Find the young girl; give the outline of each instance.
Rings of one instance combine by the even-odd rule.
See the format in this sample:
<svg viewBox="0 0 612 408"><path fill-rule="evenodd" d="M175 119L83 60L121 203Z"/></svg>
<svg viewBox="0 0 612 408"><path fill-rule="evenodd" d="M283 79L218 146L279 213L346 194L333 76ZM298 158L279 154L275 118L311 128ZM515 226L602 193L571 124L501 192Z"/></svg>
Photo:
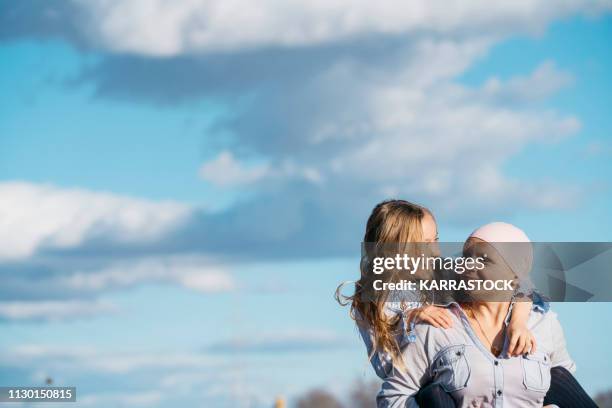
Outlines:
<svg viewBox="0 0 612 408"><path fill-rule="evenodd" d="M356 282L354 295L347 298L351 305L351 315L356 322L368 353L369 359L377 375L382 379L386 378L395 366L401 369L410 370L401 360L401 350L405 345L414 340L411 330L415 323L424 322L437 327L448 328L453 324L448 309L431 304L424 304L418 296L411 297L414 292L403 292L403 298L399 299L394 294L384 294L373 300L362 300L362 294L371 275L367 268L362 268L360 280ZM432 213L424 207L402 200L390 200L378 204L373 210L367 222L363 244L429 243L438 241L437 225ZM536 346L534 337L526 326L532 303L526 301L517 303L508 327L509 345L508 352L513 356L535 351ZM341 304L349 303L340 301L339 291L343 285L337 289L337 298ZM422 405L434 406L434 402Z"/></svg>

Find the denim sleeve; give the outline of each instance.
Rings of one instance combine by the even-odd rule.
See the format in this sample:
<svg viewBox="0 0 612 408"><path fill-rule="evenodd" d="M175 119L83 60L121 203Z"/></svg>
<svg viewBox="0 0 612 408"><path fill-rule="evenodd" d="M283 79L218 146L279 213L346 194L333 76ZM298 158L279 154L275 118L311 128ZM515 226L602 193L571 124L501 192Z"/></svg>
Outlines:
<svg viewBox="0 0 612 408"><path fill-rule="evenodd" d="M374 332L365 324L363 323L358 325L360 335L367 351L369 360L378 377L384 379L391 371L393 367L393 361L391 355L385 352L374 350ZM399 319L398 324L401 329L399 332L397 339L400 350L408 344L416 341L416 337L414 333L415 324L407 318L406 311L422 306L419 302L408 302L403 304L404 308L394 302L390 302L385 309L386 313L390 316L399 315Z"/></svg>
<svg viewBox="0 0 612 408"><path fill-rule="evenodd" d="M402 356L407 369L394 369L391 374L385 378L380 391L376 398L378 408L418 408L415 397L418 392L423 385L430 381L429 362L425 350L425 346L421 340L408 345L403 351Z"/></svg>
<svg viewBox="0 0 612 408"><path fill-rule="evenodd" d="M378 377L383 379L391 372L392 366L392 361L390 356L386 353L375 351L373 345L373 333L371 329L363 324L359 324L358 326L360 334L366 348L368 357L370 362Z"/></svg>
<svg viewBox="0 0 612 408"><path fill-rule="evenodd" d="M376 398L377 408L419 408L415 398L419 388L416 388L416 391L412 388L410 383L405 382L401 377L397 376L386 378L383 383L380 391Z"/></svg>

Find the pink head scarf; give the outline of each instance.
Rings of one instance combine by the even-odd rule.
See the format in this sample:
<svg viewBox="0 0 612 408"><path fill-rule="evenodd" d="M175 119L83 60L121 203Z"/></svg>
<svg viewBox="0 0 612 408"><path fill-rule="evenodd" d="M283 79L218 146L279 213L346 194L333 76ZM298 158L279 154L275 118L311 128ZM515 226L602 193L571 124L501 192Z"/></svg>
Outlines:
<svg viewBox="0 0 612 408"><path fill-rule="evenodd" d="M530 240L524 231L513 225L502 222L493 222L478 228L471 233L469 237L478 238L489 243L495 248L519 279L527 279L532 267L533 259L533 250ZM522 245L513 243L525 243Z"/></svg>

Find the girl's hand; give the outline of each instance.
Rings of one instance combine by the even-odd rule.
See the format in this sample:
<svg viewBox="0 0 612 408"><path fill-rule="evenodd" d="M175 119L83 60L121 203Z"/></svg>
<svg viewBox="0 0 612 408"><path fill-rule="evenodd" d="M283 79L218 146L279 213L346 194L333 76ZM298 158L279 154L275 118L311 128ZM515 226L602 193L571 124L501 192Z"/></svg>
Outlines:
<svg viewBox="0 0 612 408"><path fill-rule="evenodd" d="M431 305L428 305L417 308L412 311L411 318L415 323L424 322L429 324L437 328L448 328L452 327L452 318L450 313L447 308Z"/></svg>
<svg viewBox="0 0 612 408"><path fill-rule="evenodd" d="M508 327L509 344L508 353L511 356L516 356L528 353L532 353L536 351L536 341L534 336L524 323L517 323L511 321Z"/></svg>

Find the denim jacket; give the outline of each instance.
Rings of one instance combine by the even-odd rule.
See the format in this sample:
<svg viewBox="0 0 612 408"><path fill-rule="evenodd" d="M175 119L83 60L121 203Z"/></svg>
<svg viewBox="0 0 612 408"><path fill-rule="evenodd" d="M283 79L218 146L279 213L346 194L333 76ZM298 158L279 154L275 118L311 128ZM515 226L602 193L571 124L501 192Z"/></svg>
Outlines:
<svg viewBox="0 0 612 408"><path fill-rule="evenodd" d="M392 369L385 379L377 400L379 408L419 407L414 398L421 387L431 382L438 383L452 396L458 407L542 407L544 397L550 385L550 369L555 366L561 366L573 372L576 368L567 351L562 329L554 313L541 310L533 310L528 321L528 326L536 338L538 345L538 352L517 357L508 357L507 352L507 340L500 357L495 357L481 342L471 327L467 318L460 306L454 303L449 306L453 317L453 328L441 329L425 324L417 324L415 328L416 341L403 348L402 357L406 365L406 370Z"/></svg>
<svg viewBox="0 0 612 408"><path fill-rule="evenodd" d="M407 293L411 298L398 299L400 298L392 298L385 304L385 311L388 316L399 316L398 333L396 340L401 350L408 344L416 341L416 336L414 332L415 324L408 321L407 314L410 310L423 306L417 293L413 292L405 292L401 295L406 297ZM393 363L391 356L386 352L378 350L374 350L374 335L372 329L362 322L357 325L363 342L366 348L369 360L378 377L384 380L388 374L392 371ZM550 308L550 303L535 291L528 294L533 302L533 310L544 312L548 312Z"/></svg>

